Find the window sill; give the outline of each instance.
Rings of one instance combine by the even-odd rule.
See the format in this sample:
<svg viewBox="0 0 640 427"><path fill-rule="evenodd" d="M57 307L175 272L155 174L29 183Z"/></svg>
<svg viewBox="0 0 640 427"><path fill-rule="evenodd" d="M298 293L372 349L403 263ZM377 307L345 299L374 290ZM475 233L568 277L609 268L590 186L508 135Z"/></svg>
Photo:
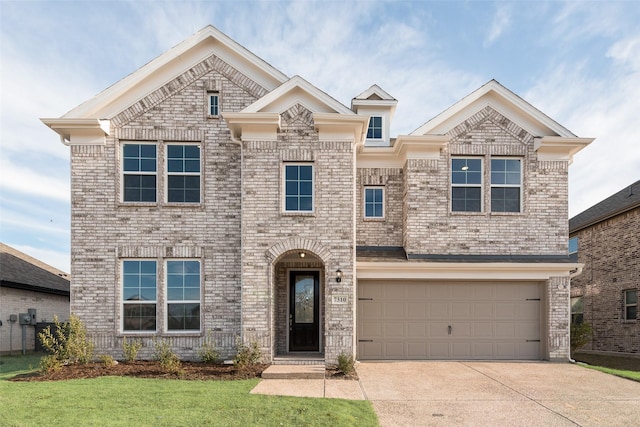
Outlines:
<svg viewBox="0 0 640 427"><path fill-rule="evenodd" d="M170 203L162 204L161 207L174 208L200 208L204 207L204 205L201 201L197 203Z"/></svg>
<svg viewBox="0 0 640 427"><path fill-rule="evenodd" d="M143 207L159 207L159 203L155 202L118 202L118 207L134 208Z"/></svg>
<svg viewBox="0 0 640 427"><path fill-rule="evenodd" d="M524 215L524 212L489 212L490 216L520 216Z"/></svg>
<svg viewBox="0 0 640 427"><path fill-rule="evenodd" d="M314 211L282 211L280 216L295 217L315 217L316 215Z"/></svg>
<svg viewBox="0 0 640 427"><path fill-rule="evenodd" d="M363 217L363 221L366 222L385 222L387 218L383 217Z"/></svg>

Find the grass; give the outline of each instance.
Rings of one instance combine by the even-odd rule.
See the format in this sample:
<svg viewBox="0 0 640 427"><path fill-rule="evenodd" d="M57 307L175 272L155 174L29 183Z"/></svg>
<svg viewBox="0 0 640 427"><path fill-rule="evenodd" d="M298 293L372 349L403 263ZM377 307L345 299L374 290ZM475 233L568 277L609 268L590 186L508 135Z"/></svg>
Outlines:
<svg viewBox="0 0 640 427"><path fill-rule="evenodd" d="M572 356L577 362L582 362L583 366L610 374L640 382L640 359L636 358L621 356L597 354L585 353L577 353Z"/></svg>
<svg viewBox="0 0 640 427"><path fill-rule="evenodd" d="M7 380L16 374L30 371L37 366L39 358L35 356L20 357L2 357L0 368L0 417L3 426L103 426L131 426L134 420L137 426L244 426L378 426L377 419L369 401L354 401L338 399L321 399L255 395L248 394L259 380L226 381L196 381L141 379L118 377L104 377L95 379L52 382L11 382Z"/></svg>

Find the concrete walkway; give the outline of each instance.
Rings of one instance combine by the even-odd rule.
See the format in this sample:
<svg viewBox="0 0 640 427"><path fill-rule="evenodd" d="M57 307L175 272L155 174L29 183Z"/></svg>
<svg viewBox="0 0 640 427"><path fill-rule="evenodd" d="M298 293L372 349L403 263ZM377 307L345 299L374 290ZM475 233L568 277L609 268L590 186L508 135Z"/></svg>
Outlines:
<svg viewBox="0 0 640 427"><path fill-rule="evenodd" d="M486 426L576 426L621 426L638 425L640 410L640 383L620 378L568 363L523 362L425 362L364 362L357 365L359 381L336 379L267 379L260 382L250 393L311 397L320 397L370 400L379 418L381 426L447 426L451 425Z"/></svg>

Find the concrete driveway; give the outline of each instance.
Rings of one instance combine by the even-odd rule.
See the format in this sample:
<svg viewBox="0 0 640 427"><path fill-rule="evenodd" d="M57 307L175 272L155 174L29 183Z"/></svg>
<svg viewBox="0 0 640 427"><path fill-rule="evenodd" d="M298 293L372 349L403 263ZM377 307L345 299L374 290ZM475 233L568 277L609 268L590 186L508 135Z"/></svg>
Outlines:
<svg viewBox="0 0 640 427"><path fill-rule="evenodd" d="M371 401L382 426L436 426L463 425L496 426L621 426L638 425L640 418L640 383L620 378L568 363L523 362L419 362L363 362L358 364L357 370L365 398Z"/></svg>

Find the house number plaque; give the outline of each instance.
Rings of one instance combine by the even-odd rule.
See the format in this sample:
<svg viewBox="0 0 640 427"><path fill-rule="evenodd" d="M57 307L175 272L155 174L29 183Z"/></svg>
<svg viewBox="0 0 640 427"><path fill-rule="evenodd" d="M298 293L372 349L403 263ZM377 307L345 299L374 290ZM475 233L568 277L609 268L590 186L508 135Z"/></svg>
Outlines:
<svg viewBox="0 0 640 427"><path fill-rule="evenodd" d="M332 295L332 303L335 304L347 304L348 300L348 297L345 295Z"/></svg>

